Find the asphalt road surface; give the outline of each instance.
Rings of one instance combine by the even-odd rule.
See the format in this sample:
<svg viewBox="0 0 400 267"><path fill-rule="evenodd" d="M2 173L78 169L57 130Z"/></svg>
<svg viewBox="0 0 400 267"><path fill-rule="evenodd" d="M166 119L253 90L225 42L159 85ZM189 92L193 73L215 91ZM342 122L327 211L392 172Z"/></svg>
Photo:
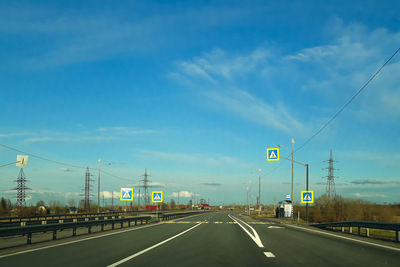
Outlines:
<svg viewBox="0 0 400 267"><path fill-rule="evenodd" d="M162 223L124 229L119 232L103 233L97 236L88 235L80 239L56 244L49 242L43 247L33 249L26 245L26 250L12 254L0 256L0 266L151 266L188 266L192 267L199 266L301 266L400 266L400 249L389 245L382 245L369 240L361 241L350 236L344 237L334 234L292 226L270 223L256 223L241 217L237 213L219 212L217 213L207 213Z"/></svg>

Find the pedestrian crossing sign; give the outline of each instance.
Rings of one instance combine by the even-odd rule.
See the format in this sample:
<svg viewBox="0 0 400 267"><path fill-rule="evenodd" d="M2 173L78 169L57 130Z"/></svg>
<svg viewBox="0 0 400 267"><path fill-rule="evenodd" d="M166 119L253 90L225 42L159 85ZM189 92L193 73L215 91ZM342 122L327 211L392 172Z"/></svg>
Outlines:
<svg viewBox="0 0 400 267"><path fill-rule="evenodd" d="M279 161L279 148L267 148L267 161Z"/></svg>
<svg viewBox="0 0 400 267"><path fill-rule="evenodd" d="M312 191L301 191L301 203L313 203L314 201L314 192Z"/></svg>
<svg viewBox="0 0 400 267"><path fill-rule="evenodd" d="M120 196L120 200L123 201L133 201L133 192L134 194L133 188L121 188Z"/></svg>
<svg viewBox="0 0 400 267"><path fill-rule="evenodd" d="M152 191L152 202L156 203L163 202L163 192L161 191Z"/></svg>

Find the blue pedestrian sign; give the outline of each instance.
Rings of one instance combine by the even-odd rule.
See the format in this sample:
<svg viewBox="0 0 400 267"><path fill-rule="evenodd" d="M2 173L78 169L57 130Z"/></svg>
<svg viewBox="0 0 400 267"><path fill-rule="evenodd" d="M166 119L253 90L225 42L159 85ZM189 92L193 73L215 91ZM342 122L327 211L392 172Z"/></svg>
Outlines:
<svg viewBox="0 0 400 267"><path fill-rule="evenodd" d="M267 148L267 161L279 161L279 148Z"/></svg>
<svg viewBox="0 0 400 267"><path fill-rule="evenodd" d="M121 188L120 196L120 200L123 201L133 201L133 197L134 193L133 188Z"/></svg>
<svg viewBox="0 0 400 267"><path fill-rule="evenodd" d="M312 191L301 191L301 203L313 203L314 201L314 192Z"/></svg>
<svg viewBox="0 0 400 267"><path fill-rule="evenodd" d="M152 202L156 203L163 202L163 192L161 191L152 191Z"/></svg>

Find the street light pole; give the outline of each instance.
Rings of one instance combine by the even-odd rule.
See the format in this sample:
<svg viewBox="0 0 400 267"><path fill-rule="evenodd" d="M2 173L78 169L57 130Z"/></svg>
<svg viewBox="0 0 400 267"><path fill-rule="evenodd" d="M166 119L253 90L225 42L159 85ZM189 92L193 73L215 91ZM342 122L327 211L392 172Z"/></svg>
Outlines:
<svg viewBox="0 0 400 267"><path fill-rule="evenodd" d="M294 164L293 159L294 149L294 145L295 141L292 137L291 141L292 145L291 160L292 158L292 169L291 186L291 193L292 207L292 211L291 216L293 219L293 216L294 212L293 214L294 200L293 189L294 181Z"/></svg>
<svg viewBox="0 0 400 267"><path fill-rule="evenodd" d="M308 184L309 168L309 165L307 164L305 164L306 168L306 191L310 190L309 189ZM306 204L306 222L308 225L308 201Z"/></svg>
<svg viewBox="0 0 400 267"><path fill-rule="evenodd" d="M98 169L98 200L97 213L101 212L100 211L100 175L101 169L100 171L101 165L101 163L102 159L98 159L98 164L99 162Z"/></svg>
<svg viewBox="0 0 400 267"><path fill-rule="evenodd" d="M258 197L258 206L259 214L257 215L260 215L261 209L261 205L260 192L261 188L260 190L261 186L261 169L258 169L259 173L259 186L258 190L259 188Z"/></svg>

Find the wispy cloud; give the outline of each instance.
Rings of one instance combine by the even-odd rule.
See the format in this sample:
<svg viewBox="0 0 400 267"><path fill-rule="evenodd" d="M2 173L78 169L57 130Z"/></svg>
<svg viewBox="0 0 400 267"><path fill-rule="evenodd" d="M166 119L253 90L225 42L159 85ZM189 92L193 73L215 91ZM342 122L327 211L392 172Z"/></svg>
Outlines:
<svg viewBox="0 0 400 267"><path fill-rule="evenodd" d="M400 184L400 180L394 181L385 180L373 179L358 179L356 180L350 181L350 183L360 185L375 185L392 184Z"/></svg>
<svg viewBox="0 0 400 267"><path fill-rule="evenodd" d="M223 109L243 119L268 127L288 132L294 129L299 132L303 132L305 128L303 124L293 116L294 112L290 111L287 105L281 101L271 101L256 95L249 90L243 88L242 81L258 75L259 80L269 66L268 62L271 58L269 49L256 49L246 54L236 55L228 53L220 49L215 49L209 53L205 53L200 57L196 57L191 60L183 61L179 62L176 72L170 74L171 77L184 84L191 87L201 96L206 98L219 109Z"/></svg>
<svg viewBox="0 0 400 267"><path fill-rule="evenodd" d="M234 166L246 169L250 168L251 164L246 163L242 162L235 158L229 156L217 155L194 154L176 153L157 151L140 150L138 156L144 158L158 159L168 161L184 163L199 164L203 164L211 166Z"/></svg>
<svg viewBox="0 0 400 267"><path fill-rule="evenodd" d="M199 183L202 185L214 187L217 187L222 186L222 183L214 182L201 182L203 183Z"/></svg>
<svg viewBox="0 0 400 267"><path fill-rule="evenodd" d="M358 193L353 193L352 195L357 198L387 198L389 197L385 194L379 193L362 193L356 192Z"/></svg>
<svg viewBox="0 0 400 267"><path fill-rule="evenodd" d="M149 134L153 134L158 133L160 132L155 130L149 129L142 129L133 127L115 126L113 127L102 127L98 128L98 131L105 134L118 135L130 135Z"/></svg>
<svg viewBox="0 0 400 267"><path fill-rule="evenodd" d="M62 167L64 168L59 168L60 171L67 172L71 172L74 171L68 168L66 168Z"/></svg>
<svg viewBox="0 0 400 267"><path fill-rule="evenodd" d="M32 133L28 132L19 132L15 133L0 133L0 138L14 137L23 136L32 135Z"/></svg>
<svg viewBox="0 0 400 267"><path fill-rule="evenodd" d="M100 127L94 130L82 129L77 129L80 131L72 132L62 132L51 130L44 130L29 134L33 137L25 138L23 141L27 143L33 143L56 142L69 142L73 143L84 142L94 142L107 141L118 140L124 136L143 135L159 133L158 131L149 129L144 129L132 127L127 127L120 126L116 127Z"/></svg>

